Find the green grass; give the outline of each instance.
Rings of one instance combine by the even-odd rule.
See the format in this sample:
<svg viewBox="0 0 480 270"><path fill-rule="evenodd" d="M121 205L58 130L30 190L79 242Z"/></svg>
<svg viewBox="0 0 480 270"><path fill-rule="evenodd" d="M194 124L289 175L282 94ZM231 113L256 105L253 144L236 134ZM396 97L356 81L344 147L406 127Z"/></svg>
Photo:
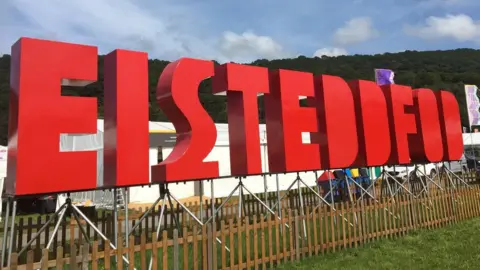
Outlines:
<svg viewBox="0 0 480 270"><path fill-rule="evenodd" d="M465 222L435 230L423 230L410 233L409 235L392 240L383 240L368 244L363 247L327 254L323 256L316 256L304 259L298 262L279 265L278 269L390 269L478 269L480 264L480 218L476 218Z"/></svg>

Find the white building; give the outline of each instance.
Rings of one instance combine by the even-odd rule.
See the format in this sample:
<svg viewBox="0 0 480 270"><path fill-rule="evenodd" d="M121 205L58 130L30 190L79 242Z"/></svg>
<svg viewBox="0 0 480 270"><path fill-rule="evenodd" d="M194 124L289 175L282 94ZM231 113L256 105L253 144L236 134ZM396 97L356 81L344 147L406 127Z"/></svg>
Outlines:
<svg viewBox="0 0 480 270"><path fill-rule="evenodd" d="M103 119L97 120L98 131L96 135L61 135L61 147L62 151L89 150L98 150L97 161L98 166L97 175L97 184L103 183ZM220 176L230 176L228 124L216 124L217 130L217 140L215 146L207 157L205 161L219 161L219 166ZM157 145L152 145L152 137L155 144L155 134L174 135L174 129L173 124L165 122L149 122L150 138L151 147L149 151L150 161L150 165L157 164L158 158L158 150L162 151L162 157L167 157L173 149L173 143L167 143L168 146L158 147ZM154 202L159 196L158 185L135 187L129 188L129 202L134 203L145 203ZM268 191L273 191L277 189L276 184L276 179L274 175L265 177L261 176L250 176L243 180L244 185L251 191L255 193L259 193L264 192L265 184ZM187 182L170 184L168 189L179 199L199 195L199 186L198 182ZM214 197L226 197L235 187L239 181L233 177L214 180ZM266 138L265 125L260 125L260 135L263 172L268 172L268 163L266 151ZM284 174L279 176L280 191L287 189L296 177L296 173ZM314 172L308 172L299 174L308 185L315 186L315 176ZM204 196L211 197L211 181L204 181ZM310 140L308 134L304 134L304 140L306 143Z"/></svg>

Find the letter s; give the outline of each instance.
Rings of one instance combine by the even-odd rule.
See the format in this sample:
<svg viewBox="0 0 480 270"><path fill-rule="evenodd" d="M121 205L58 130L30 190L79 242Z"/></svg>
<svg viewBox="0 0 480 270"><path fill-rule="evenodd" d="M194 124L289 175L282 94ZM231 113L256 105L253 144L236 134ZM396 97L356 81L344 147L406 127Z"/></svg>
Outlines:
<svg viewBox="0 0 480 270"><path fill-rule="evenodd" d="M214 75L214 62L187 58L183 58L169 64L161 74L157 85L156 98L160 107L174 126L177 134L177 142L170 155L160 164L152 166L152 172L151 176L152 182L175 182L219 177L218 161L206 162L204 160L215 145L217 135L215 124L200 102L198 95L198 89L200 82Z"/></svg>

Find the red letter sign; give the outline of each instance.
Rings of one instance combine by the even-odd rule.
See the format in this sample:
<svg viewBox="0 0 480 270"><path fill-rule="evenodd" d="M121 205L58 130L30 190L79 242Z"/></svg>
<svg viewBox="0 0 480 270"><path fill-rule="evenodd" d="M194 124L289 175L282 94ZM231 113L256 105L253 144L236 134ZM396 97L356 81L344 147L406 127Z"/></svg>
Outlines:
<svg viewBox="0 0 480 270"><path fill-rule="evenodd" d="M322 168L334 169L335 168L347 168L355 161L358 151L358 142L354 103L351 89L345 81L339 77L326 75L320 75L315 78L315 105L317 109L318 126L319 132L312 134L312 142L317 142L320 146Z"/></svg>
<svg viewBox="0 0 480 270"><path fill-rule="evenodd" d="M204 80L214 75L214 62L187 58L183 58L169 64L160 76L157 86L157 100L160 107L172 122L177 133L177 142L169 156L161 163L152 167L152 182L173 182L212 178L219 177L218 161L204 162L204 160L214 147L217 136L215 124L200 102L198 95L199 84Z"/></svg>
<svg viewBox="0 0 480 270"><path fill-rule="evenodd" d="M311 144L303 144L302 137L302 132L313 132L317 131L315 112L314 108L308 108L300 107L299 96L314 96L313 74L309 73L285 70L278 70L270 73L270 94L265 95L265 102L267 133L269 169L270 172L287 172L319 169L320 167L318 146Z"/></svg>
<svg viewBox="0 0 480 270"><path fill-rule="evenodd" d="M443 148L444 152L442 160L447 161L460 160L464 150L460 116L458 103L455 97L452 93L445 91L439 91L435 93L440 114L441 131L443 139Z"/></svg>
<svg viewBox="0 0 480 270"><path fill-rule="evenodd" d="M140 185L149 183L149 153L148 94L148 57L146 53L119 50L115 50L105 57L105 87L104 110L104 180L103 185L107 187Z"/></svg>
<svg viewBox="0 0 480 270"><path fill-rule="evenodd" d="M417 134L409 135L409 145L411 161L415 163L421 163L438 162L442 160L443 152L442 137L440 127L438 107L434 92L429 89L413 89L414 106Z"/></svg>
<svg viewBox="0 0 480 270"><path fill-rule="evenodd" d="M218 161L205 161L216 143L217 133L215 124L200 102L197 89L203 80L212 77L213 93L227 91L231 172L232 176L259 174L262 170L257 96L264 93L268 146L269 172L276 173L369 166L394 165L459 160L464 150L458 103L452 93L444 91L433 92L427 88L412 91L410 87L392 84L380 87L372 82L357 80L348 84L339 77L324 75L314 77L311 73L283 70L270 72L265 68L235 64L226 64L215 68L213 61L183 58L168 65L160 76L156 91L156 98L160 107L173 124L177 134L175 147L165 161L151 167L151 183L166 183L219 178ZM61 96L61 85L82 86L97 80L97 47L25 38L21 38L12 48L10 82L8 149L8 176L5 181L6 195L19 196L92 190L97 187L97 151L61 151L60 134L95 134L97 130L97 102L95 98ZM104 187L124 187L149 184L148 68L148 58L146 53L116 50L105 57L105 70ZM308 133L312 136L310 144L303 144L302 133ZM299 97L307 97L310 107L301 107Z"/></svg>
<svg viewBox="0 0 480 270"><path fill-rule="evenodd" d="M257 95L260 93L269 93L268 76L268 69L259 67L235 64L224 64L215 68L215 75L212 80L213 93L220 93L227 90L227 99L230 161L232 175L245 175L262 173L262 169L260 145Z"/></svg>
<svg viewBox="0 0 480 270"><path fill-rule="evenodd" d="M355 109L356 123L358 130L359 148L357 158L353 165L356 167L375 166L383 165L387 162L391 152L391 144L388 117L387 116L387 107L385 97L381 89L376 83L369 81L357 80L349 83L352 91L355 104Z"/></svg>
<svg viewBox="0 0 480 270"><path fill-rule="evenodd" d="M71 152L60 152L60 133L97 133L97 103L95 98L77 97L61 97L61 84L78 86L87 84L97 79L97 51L96 47L26 38L22 38L12 47L11 70L11 88L9 120L8 165L8 175L6 183L6 193L13 195L25 195L94 189L96 185L96 177L97 155L96 151Z"/></svg>
<svg viewBox="0 0 480 270"><path fill-rule="evenodd" d="M404 164L409 164L410 162L408 139L408 134L416 134L416 129L415 116L405 112L405 106L413 106L413 94L411 88L406 86L391 84L393 85L387 85L381 86L386 98L388 110L388 114L390 125L391 142L392 144L390 157L388 163L393 165Z"/></svg>

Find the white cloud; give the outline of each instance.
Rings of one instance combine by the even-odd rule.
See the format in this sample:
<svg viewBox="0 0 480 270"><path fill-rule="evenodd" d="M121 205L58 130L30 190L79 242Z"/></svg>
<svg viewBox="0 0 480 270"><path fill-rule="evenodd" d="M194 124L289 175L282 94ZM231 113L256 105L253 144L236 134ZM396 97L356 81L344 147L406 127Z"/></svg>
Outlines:
<svg viewBox="0 0 480 270"><path fill-rule="evenodd" d="M368 17L357 17L359 18L354 18L346 22L344 26L336 30L334 34L333 39L334 44L338 45L343 46L351 45L360 43L376 37L379 35L379 32L374 28L372 20Z"/></svg>
<svg viewBox="0 0 480 270"><path fill-rule="evenodd" d="M10 47L19 37L24 36L93 45L98 46L101 54L107 53L116 48L143 51L148 52L150 58L173 60L182 57L194 57L206 59L214 59L222 62L229 61L246 62L261 58L271 59L286 55L281 45L270 37L257 35L252 32L246 32L242 34L227 32L222 35L209 32L210 28L206 26L207 22L193 5L182 4L178 1L147 1L117 0L113 2L108 0L85 1L81 0L51 0L47 6L43 1L33 0L15 0L2 2L1 8L8 17L0 18L2 37L0 41L0 52L10 52Z"/></svg>
<svg viewBox="0 0 480 270"><path fill-rule="evenodd" d="M332 48L323 48L316 50L313 56L316 57L320 57L325 56L334 57L348 54L346 50L342 48L330 47Z"/></svg>
<svg viewBox="0 0 480 270"><path fill-rule="evenodd" d="M453 15L449 14L444 17L438 17L432 16L427 18L424 25L416 26L407 25L404 29L407 34L428 40L444 38L452 38L459 42L472 41L480 42L480 21L474 21L470 16L463 14Z"/></svg>
<svg viewBox="0 0 480 270"><path fill-rule="evenodd" d="M429 8L440 7L451 7L460 6L468 4L470 4L470 0L422 0L420 1L419 2L419 7L425 7Z"/></svg>
<svg viewBox="0 0 480 270"><path fill-rule="evenodd" d="M254 59L276 59L289 56L289 55L280 44L270 37L257 35L251 31L248 31L241 34L237 34L233 32L229 31L225 32L220 40L220 51L225 57L234 61L243 61L247 59L253 60Z"/></svg>

